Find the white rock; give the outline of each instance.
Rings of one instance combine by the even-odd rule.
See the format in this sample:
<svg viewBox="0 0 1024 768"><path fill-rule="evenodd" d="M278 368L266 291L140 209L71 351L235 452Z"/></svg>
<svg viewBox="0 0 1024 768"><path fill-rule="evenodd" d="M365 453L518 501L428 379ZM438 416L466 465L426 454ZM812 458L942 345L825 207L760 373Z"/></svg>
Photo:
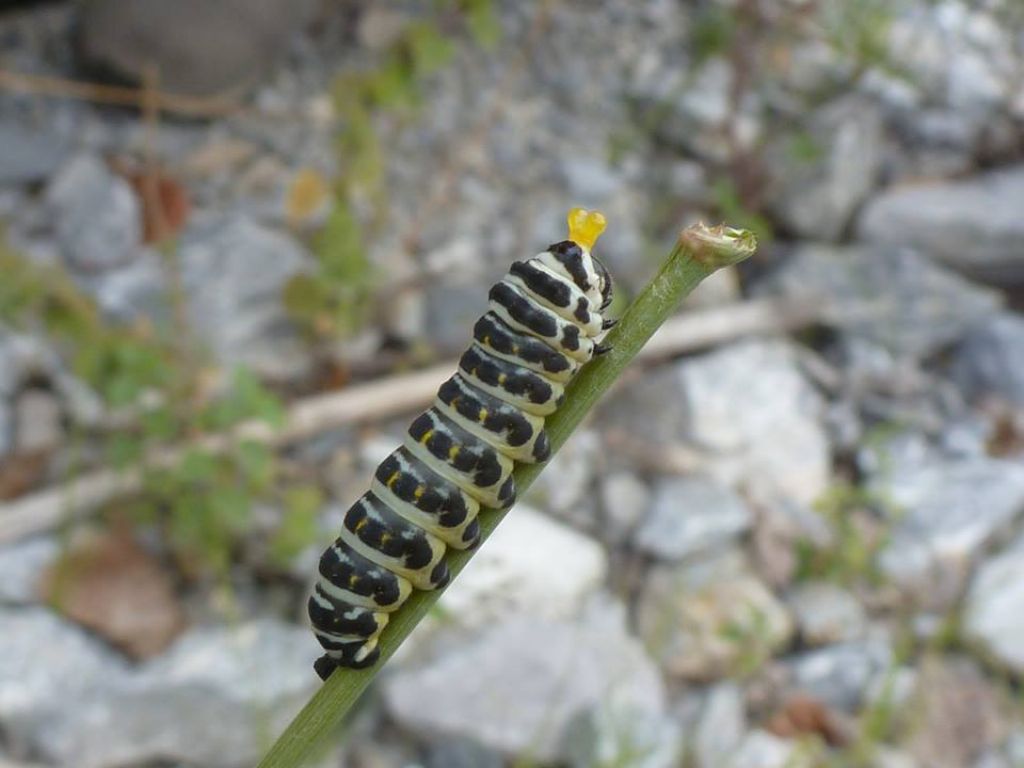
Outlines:
<svg viewBox="0 0 1024 768"><path fill-rule="evenodd" d="M607 575L608 563L605 549L594 540L524 505L517 505L506 517L460 575L441 597L439 605L460 624L478 626L508 614L524 611L551 619L576 616L587 597L599 590Z"/></svg>
<svg viewBox="0 0 1024 768"><path fill-rule="evenodd" d="M739 749L729 762L725 764L728 768L809 768L813 763L810 758L803 753L803 748L798 742L785 740L759 729L749 732Z"/></svg>
<svg viewBox="0 0 1024 768"><path fill-rule="evenodd" d="M60 553L60 546L56 540L43 536L39 536L0 548L0 603L7 603L25 605L37 602L39 597L38 588L42 575L57 559Z"/></svg>
<svg viewBox="0 0 1024 768"><path fill-rule="evenodd" d="M629 537L643 517L650 500L650 492L646 484L633 473L626 471L617 471L606 476L601 480L600 491L605 523L601 528L602 540L619 543Z"/></svg>
<svg viewBox="0 0 1024 768"><path fill-rule="evenodd" d="M709 692L696 727L694 738L695 757L698 768L716 768L728 764L729 759L738 749L743 741L746 730L746 716L743 692L736 683L726 682L715 686Z"/></svg>
<svg viewBox="0 0 1024 768"><path fill-rule="evenodd" d="M103 161L94 155L81 154L71 159L52 180L47 192L47 200L52 209L58 237L65 258L71 267L89 273L124 265L136 256L142 240L141 207L135 193L127 181L111 172Z"/></svg>
<svg viewBox="0 0 1024 768"><path fill-rule="evenodd" d="M741 557L732 551L706 559L671 567L660 567L652 570L641 595L638 611L638 626L648 648L667 674L688 680L710 681L759 664L787 643L793 631L792 622L785 609L761 581L752 575Z"/></svg>
<svg viewBox="0 0 1024 768"><path fill-rule="evenodd" d="M860 603L847 591L833 584L818 582L798 585L789 596L788 602L794 614L799 632L806 643L813 645L822 645L858 639L866 629L866 614Z"/></svg>
<svg viewBox="0 0 1024 768"><path fill-rule="evenodd" d="M782 343L753 341L735 344L707 355L684 362L678 368L683 394L691 416L690 434L696 443L711 450L717 457L709 464L709 471L723 481L733 485L744 484L757 497L787 496L799 502L810 503L828 486L830 464L827 440L821 421L823 406L821 398L799 371L791 348Z"/></svg>
<svg viewBox="0 0 1024 768"><path fill-rule="evenodd" d="M704 477L670 478L660 483L655 488L653 505L647 517L635 536L635 544L639 550L668 561L680 561L689 556L723 547L737 538L751 526L752 511L737 494Z"/></svg>
<svg viewBox="0 0 1024 768"><path fill-rule="evenodd" d="M975 643L987 654L1017 673L1024 673L1024 535L1015 544L998 556L983 563L972 581L966 602L964 617L964 633L969 640Z"/></svg>
<svg viewBox="0 0 1024 768"><path fill-rule="evenodd" d="M666 706L660 676L638 643L625 632L622 611L602 604L578 622L555 621L531 615L513 615L468 642L451 647L435 661L419 669L401 670L385 683L384 698L392 718L425 739L470 738L510 756L528 754L536 761L553 762L561 756L567 724L582 712L604 705L659 716Z"/></svg>
<svg viewBox="0 0 1024 768"><path fill-rule="evenodd" d="M896 515L889 542L880 555L879 564L887 576L925 607L936 609L947 607L957 598L973 565L981 552L1009 530L1024 514L1024 467L1018 462L985 458L966 459L934 463L880 481L874 485L891 503Z"/></svg>

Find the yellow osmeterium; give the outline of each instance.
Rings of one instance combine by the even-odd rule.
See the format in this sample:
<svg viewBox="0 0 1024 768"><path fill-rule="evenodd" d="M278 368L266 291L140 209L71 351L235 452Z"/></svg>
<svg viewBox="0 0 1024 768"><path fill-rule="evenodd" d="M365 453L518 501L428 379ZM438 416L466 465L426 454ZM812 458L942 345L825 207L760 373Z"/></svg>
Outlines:
<svg viewBox="0 0 1024 768"><path fill-rule="evenodd" d="M606 227L606 217L599 212L577 207L570 210L567 219L569 234L569 239L590 251Z"/></svg>

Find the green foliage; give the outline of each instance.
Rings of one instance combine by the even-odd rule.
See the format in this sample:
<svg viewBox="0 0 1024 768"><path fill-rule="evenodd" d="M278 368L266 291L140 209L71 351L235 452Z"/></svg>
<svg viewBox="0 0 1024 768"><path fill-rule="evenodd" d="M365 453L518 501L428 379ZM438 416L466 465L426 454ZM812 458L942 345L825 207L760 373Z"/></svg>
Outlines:
<svg viewBox="0 0 1024 768"><path fill-rule="evenodd" d="M388 152L377 119L386 114L399 124L414 117L421 104L423 87L427 80L449 64L455 54L459 31L464 28L480 46L491 46L500 38L500 27L492 0L447 0L437 4L436 12L409 22L371 67L338 76L333 87L333 100L342 124L336 143L340 164L331 213L322 229L314 238L313 249L321 268L316 273L296 277L285 287L284 302L289 311L316 338L348 337L365 325L378 276L372 269L368 255L367 240L375 231L375 226L363 227L356 210L372 209L365 217L376 226L387 220L384 186ZM460 21L452 32L446 22L453 16Z"/></svg>
<svg viewBox="0 0 1024 768"><path fill-rule="evenodd" d="M877 556L887 539L887 531L883 528L869 533L858 521L857 514L884 507L885 502L875 494L863 488L846 484L837 484L828 490L816 506L817 511L828 521L835 535L835 540L831 548L819 549L807 542L800 542L797 547L798 564L797 575L798 580L824 579L848 586L858 584L875 585L881 581L876 562Z"/></svg>
<svg viewBox="0 0 1024 768"><path fill-rule="evenodd" d="M702 6L695 17L691 28L689 46L694 62L698 66L714 56L723 54L732 46L737 26L737 18L733 9L716 3Z"/></svg>
<svg viewBox="0 0 1024 768"><path fill-rule="evenodd" d="M222 395L211 400L194 396L201 388L201 372L191 367L170 341L171 331L160 332L143 322L130 327L113 327L104 322L98 309L61 268L35 264L0 245L0 324L47 336L70 363L72 371L96 391L110 408L134 411L138 416L129 428L99 435L98 455L117 470L143 470L143 491L126 506L135 521L161 525L180 558L201 567L222 570L227 566L235 540L248 528L250 507L258 500L275 500L279 470L277 457L269 447L243 441L221 454L196 449L188 451L178 462L154 466L150 458L158 451L203 433L220 432L254 419L276 427L283 422L284 410L280 400L247 369L236 369ZM310 502L320 496L300 485L280 492L286 513L275 552L291 553L316 539Z"/></svg>

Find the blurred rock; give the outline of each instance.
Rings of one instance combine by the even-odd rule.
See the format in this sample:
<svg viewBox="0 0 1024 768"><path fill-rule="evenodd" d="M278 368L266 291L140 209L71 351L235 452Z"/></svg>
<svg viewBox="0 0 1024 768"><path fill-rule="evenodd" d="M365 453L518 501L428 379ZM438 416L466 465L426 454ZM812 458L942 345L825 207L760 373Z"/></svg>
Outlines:
<svg viewBox="0 0 1024 768"><path fill-rule="evenodd" d="M59 557L60 545L53 539L42 535L0 547L0 604L28 605L38 602L40 580L44 571Z"/></svg>
<svg viewBox="0 0 1024 768"><path fill-rule="evenodd" d="M776 272L758 286L757 293L777 295L794 302L823 302L829 314L825 322L852 335L881 345L891 352L916 359L925 357L963 336L972 325L996 312L1000 302L996 293L976 286L910 250L894 246L844 247L804 245Z"/></svg>
<svg viewBox="0 0 1024 768"><path fill-rule="evenodd" d="M859 220L858 231L861 238L881 244L912 247L951 266L957 270L999 285L1024 282L1024 221L1020 217L1017 201L1024 197L1024 167L1016 166L963 181L897 187L879 195L866 206Z"/></svg>
<svg viewBox="0 0 1024 768"><path fill-rule="evenodd" d="M450 647L435 661L419 669L400 670L385 683L384 696L390 714L397 722L427 740L468 737L509 756L526 755L539 762L550 762L562 757L564 732L569 722L581 713L604 705L658 716L664 710L664 694L659 674L638 643L626 633L621 609L601 603L578 622L555 621L527 614L510 616L471 641Z"/></svg>
<svg viewBox="0 0 1024 768"><path fill-rule="evenodd" d="M841 237L856 209L873 190L882 165L883 122L879 109L872 102L857 96L845 96L811 115L806 134L798 142L791 137L784 143L775 147L768 155L773 188L768 197L776 214L787 227L800 236L819 241L835 241Z"/></svg>
<svg viewBox="0 0 1024 768"><path fill-rule="evenodd" d="M635 474L624 470L611 473L603 477L600 482L600 493L604 517L599 529L602 540L614 544L621 544L631 536L647 510L651 494L646 484Z"/></svg>
<svg viewBox="0 0 1024 768"><path fill-rule="evenodd" d="M425 290L423 311L424 321L417 330L419 335L429 341L432 346L448 354L460 354L472 338L472 328L477 319L487 308L487 288L478 281L462 283L443 280L431 282Z"/></svg>
<svg viewBox="0 0 1024 768"><path fill-rule="evenodd" d="M634 538L635 545L641 551L667 561L678 562L690 556L718 549L732 542L750 527L752 514L749 508L738 495L705 478L698 477L664 479L655 487L652 507Z"/></svg>
<svg viewBox="0 0 1024 768"><path fill-rule="evenodd" d="M652 122L657 137L667 145L679 148L704 160L726 162L734 150L722 126L729 121L738 149L753 148L763 131L759 96L752 90L747 91L736 115L729 99L735 75L729 62L723 57L711 57L693 73L678 70L664 74L660 81L642 86L634 95L644 107L657 113L658 120Z"/></svg>
<svg viewBox="0 0 1024 768"><path fill-rule="evenodd" d="M993 746L1005 737L1008 729L1006 706L975 664L966 658L937 658L927 661L923 666L917 694L915 728L908 747L912 755L929 768L958 768L969 765L988 747Z"/></svg>
<svg viewBox="0 0 1024 768"><path fill-rule="evenodd" d="M730 757L736 752L743 740L746 730L746 717L743 691L735 682L725 682L710 688L694 734L694 752L696 768L717 768L728 764Z"/></svg>
<svg viewBox="0 0 1024 768"><path fill-rule="evenodd" d="M861 641L840 644L802 653L787 660L796 689L811 696L834 709L853 714L857 712L867 698L874 685L888 673L893 662L893 656L888 637L876 631Z"/></svg>
<svg viewBox="0 0 1024 768"><path fill-rule="evenodd" d="M570 155L559 159L559 170L570 198L587 207L599 207L618 191L624 182L620 175L603 159Z"/></svg>
<svg viewBox="0 0 1024 768"><path fill-rule="evenodd" d="M88 67L111 73L117 79L143 82L148 66L156 69L162 89L174 93L204 96L233 91L256 83L286 51L289 40L309 19L313 4L307 0L297 2L285 0L182 0L170 4L155 0L137 0L126 6L113 0L90 0L82 4L78 41L79 54Z"/></svg>
<svg viewBox="0 0 1024 768"><path fill-rule="evenodd" d="M684 738L682 726L668 715L629 709L617 710L613 707L597 707L572 721L566 729L564 752L570 768L602 768L606 766L627 766L631 768L677 768L682 762L684 750Z"/></svg>
<svg viewBox="0 0 1024 768"><path fill-rule="evenodd" d="M127 668L122 660L89 635L43 608L0 609L0 721L7 745L15 755L25 757L47 749L52 742L54 730L63 722L83 714L96 699L124 680ZM84 765L72 754L67 754L62 764Z"/></svg>
<svg viewBox="0 0 1024 768"><path fill-rule="evenodd" d="M0 185L30 184L44 181L57 171L66 158L69 150L68 143L62 137L53 134L44 127L36 125L31 127L19 121L0 118L0 145L5 149L0 155Z"/></svg>
<svg viewBox="0 0 1024 768"><path fill-rule="evenodd" d="M124 179L112 173L100 158L89 154L79 154L62 167L46 190L59 245L66 261L71 268L87 274L100 272L125 265L136 257L142 241L142 225L140 204L130 184Z"/></svg>
<svg viewBox="0 0 1024 768"><path fill-rule="evenodd" d="M853 739L852 728L838 714L816 699L806 695L798 694L787 697L784 705L774 713L764 727L772 734L787 739L802 739L812 736L820 737L828 745L834 747L847 747Z"/></svg>
<svg viewBox="0 0 1024 768"><path fill-rule="evenodd" d="M964 636L979 648L983 654L1018 674L1024 674L1024 536L1020 536L1015 543L997 556L982 563L972 581L966 600L963 619Z"/></svg>
<svg viewBox="0 0 1024 768"><path fill-rule="evenodd" d="M138 257L128 264L108 270L99 275L80 278L79 283L89 291L102 311L111 321L129 323L145 317L164 328L170 321L170 308L168 304L168 291L167 272L158 253L151 248L145 247L140 250Z"/></svg>
<svg viewBox="0 0 1024 768"><path fill-rule="evenodd" d="M72 701L59 719L40 724L35 746L52 761L84 768L104 768L162 760L217 767L251 766L264 753L267 735L281 731L319 684L310 664L317 651L307 629L270 620L258 620L230 628L197 628L181 639L170 652L127 677L92 685L87 699ZM77 679L79 672L68 673Z"/></svg>
<svg viewBox="0 0 1024 768"><path fill-rule="evenodd" d="M473 741L464 739L448 739L429 746L425 760L425 768L504 768L506 762L500 753L490 749Z"/></svg>
<svg viewBox="0 0 1024 768"><path fill-rule="evenodd" d="M795 575L799 564L798 555L803 548L812 551L828 549L834 544L835 536L825 519L811 509L788 500L780 500L758 505L752 536L752 555L754 566L758 573L772 587L783 587L788 585Z"/></svg>
<svg viewBox="0 0 1024 768"><path fill-rule="evenodd" d="M737 751L726 765L726 768L811 768L815 763L810 756L805 755L806 748L797 742L780 739L765 731L757 729L748 733Z"/></svg>
<svg viewBox="0 0 1024 768"><path fill-rule="evenodd" d="M64 434L61 423L62 411L59 401L45 389L28 389L19 394L14 405L14 428L16 436L15 452L25 454L50 450L59 444Z"/></svg>
<svg viewBox="0 0 1024 768"><path fill-rule="evenodd" d="M982 552L1005 534L1024 514L1024 467L1016 461L980 458L931 462L917 470L896 471L874 484L893 512L893 525L887 545L880 554L879 565L888 578L924 607L933 610L947 609L958 598L972 567Z"/></svg>
<svg viewBox="0 0 1024 768"><path fill-rule="evenodd" d="M744 670L749 671L786 644L793 632L792 622L785 609L763 583L751 574L738 553L728 552L708 559L676 567L660 567L652 569L639 599L638 622L639 631L651 653L668 674L689 680L708 681Z"/></svg>
<svg viewBox="0 0 1024 768"><path fill-rule="evenodd" d="M595 593L602 585L608 570L607 556L602 546L588 537L520 503L515 507L465 568L464 574L449 587L441 597L440 606L451 614L453 621L470 626L486 625L504 616L519 612L528 612L551 620L577 616L587 597Z"/></svg>
<svg viewBox="0 0 1024 768"><path fill-rule="evenodd" d="M199 339L207 345L222 365L245 365L268 377L287 380L301 377L308 370L309 362L298 333L286 314L281 301L283 287L292 276L310 268L309 259L294 240L263 226L245 215L211 216L202 220L197 216L182 238L179 253L183 286L193 326Z"/></svg>
<svg viewBox="0 0 1024 768"><path fill-rule="evenodd" d="M588 504L592 483L600 465L602 448L600 436L592 430L582 429L575 432L549 462L545 471L537 479L523 497L526 502L554 514L584 530L593 530L597 523L593 507Z"/></svg>
<svg viewBox="0 0 1024 768"><path fill-rule="evenodd" d="M789 594L788 604L794 615L800 636L808 645L823 645L860 639L866 629L867 621L864 609L854 596L838 586L824 582L814 582L799 585Z"/></svg>
<svg viewBox="0 0 1024 768"><path fill-rule="evenodd" d="M1024 316L1007 312L988 319L970 333L959 348L953 364L953 375L970 396L997 395L1024 408Z"/></svg>
<svg viewBox="0 0 1024 768"><path fill-rule="evenodd" d="M799 370L792 348L781 342L745 341L654 371L636 382L605 407L604 418L614 427L654 445L692 444L706 453L700 464L703 472L726 486L742 486L750 498L759 502L784 497L810 504L829 484L829 449L820 419L824 404Z"/></svg>

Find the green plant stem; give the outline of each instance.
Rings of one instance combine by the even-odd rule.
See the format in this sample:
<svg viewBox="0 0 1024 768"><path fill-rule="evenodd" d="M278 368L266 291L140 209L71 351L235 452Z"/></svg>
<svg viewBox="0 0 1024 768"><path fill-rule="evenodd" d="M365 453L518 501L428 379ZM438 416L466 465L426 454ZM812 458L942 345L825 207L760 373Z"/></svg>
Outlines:
<svg viewBox="0 0 1024 768"><path fill-rule="evenodd" d="M721 227L709 228L697 225L682 231L675 248L656 275L627 310L606 341L613 349L585 366L567 390L565 403L547 421L545 427L554 450L558 450L605 391L609 389L635 355L684 298L704 279L719 268L742 261L754 252L756 243L752 233ZM320 688L286 729L261 762L258 768L296 768L338 726L382 666L441 596L440 591L416 592L392 617L380 640L380 661L371 668L362 670L338 669ZM516 465L514 476L518 493L522 494L542 471L542 465ZM507 512L484 510L481 515L482 536L485 541ZM464 568L474 552L450 551L447 559L453 578Z"/></svg>

